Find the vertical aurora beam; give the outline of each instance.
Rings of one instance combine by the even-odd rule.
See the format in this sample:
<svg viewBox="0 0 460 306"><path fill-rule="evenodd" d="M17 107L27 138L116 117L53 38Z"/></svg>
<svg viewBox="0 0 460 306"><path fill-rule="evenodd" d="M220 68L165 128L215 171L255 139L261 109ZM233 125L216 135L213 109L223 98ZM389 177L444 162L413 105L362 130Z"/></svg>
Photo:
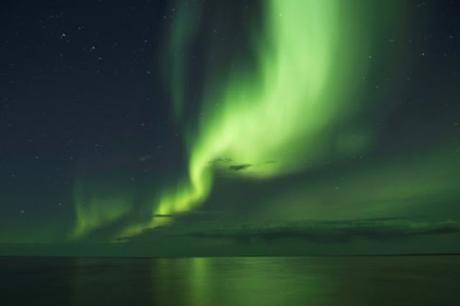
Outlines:
<svg viewBox="0 0 460 306"><path fill-rule="evenodd" d="M167 224L171 219L154 217L188 212L204 201L210 193L214 173L221 165L212 161L225 159L236 165L250 165L243 171L234 171L236 175L248 176L256 178L268 178L302 170L309 164L323 158L326 153L327 134L332 124L352 111L350 93L356 85L364 66L358 58L365 58L362 53L365 48L364 35L358 31L350 12L352 5L347 6L339 0L318 1L314 0L273 0L264 2L266 17L265 37L259 38L257 42L258 69L248 72L242 69L230 75L228 83L224 84L222 92L207 96L202 103L201 112L204 116L199 120L196 133L187 139L190 154L188 176L180 185L163 193L154 208L152 221L148 224L138 224L127 229L122 235L127 236L134 235L145 229ZM186 97L175 94L174 108L177 112L186 101ZM175 45L189 44L189 40L184 31L179 31L181 43L174 39ZM359 52L353 49L359 40ZM183 93L182 89L173 84L173 88ZM182 25L187 21L179 20L177 24ZM175 75L183 76L180 72L174 71Z"/></svg>
<svg viewBox="0 0 460 306"><path fill-rule="evenodd" d="M120 219L128 213L132 207L134 197L131 190L124 188L119 188L118 184L114 181L91 178L83 176L84 179L77 180L74 185L74 199L75 211L77 219L77 223L73 231L70 235L70 239L77 239L86 235L91 232L102 228Z"/></svg>
<svg viewBox="0 0 460 306"><path fill-rule="evenodd" d="M169 68L166 73L171 79L170 85L172 98L173 113L176 120L180 120L182 118L183 114L184 97L185 93L184 89L185 85L185 75L187 57L189 49L197 30L197 25L199 22L199 17L200 13L196 6L188 2L182 2L178 10L173 27L172 32L175 34L171 36L169 44L170 45L167 51L168 55L171 59Z"/></svg>

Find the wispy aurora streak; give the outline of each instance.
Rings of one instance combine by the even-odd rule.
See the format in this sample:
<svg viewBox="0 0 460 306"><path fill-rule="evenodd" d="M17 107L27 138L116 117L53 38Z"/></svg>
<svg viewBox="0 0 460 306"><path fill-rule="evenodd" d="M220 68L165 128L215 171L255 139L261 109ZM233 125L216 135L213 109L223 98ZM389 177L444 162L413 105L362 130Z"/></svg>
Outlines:
<svg viewBox="0 0 460 306"><path fill-rule="evenodd" d="M74 200L76 204L76 209L77 223L72 236L76 238L80 237L86 234L90 231L110 223L119 219L129 212L132 206L133 198L132 192L128 192L125 190L121 191L107 183L95 180L90 180L87 176L83 179L77 180L74 187Z"/></svg>
<svg viewBox="0 0 460 306"><path fill-rule="evenodd" d="M171 221L171 215L189 212L203 202L211 191L215 171L230 164L212 161L226 160L235 165L251 165L242 171L234 171L235 175L248 176L255 178L269 178L302 170L310 164L324 158L327 153L325 142L331 125L352 112L354 101L349 96L360 78L363 68L364 35L358 31L350 13L351 8L347 7L338 0L321 1L311 0L272 0L263 2L265 6L265 37L258 37L257 46L258 69L248 72L243 68L231 73L221 92L206 95L202 104L200 118L194 133L187 138L189 153L188 174L184 180L174 187L161 193L153 202L152 221L130 226L120 235L131 236ZM189 24L190 16L186 14L178 14L176 36L173 40L175 47L185 47L194 31L185 31L183 25ZM179 113L187 99L181 92L180 63L175 63L172 81L179 83L172 86L177 91L173 95L175 112ZM78 207L80 223L77 236L99 226L82 220L91 219L91 210ZM359 51L352 50L359 41ZM100 220L113 220L99 216Z"/></svg>

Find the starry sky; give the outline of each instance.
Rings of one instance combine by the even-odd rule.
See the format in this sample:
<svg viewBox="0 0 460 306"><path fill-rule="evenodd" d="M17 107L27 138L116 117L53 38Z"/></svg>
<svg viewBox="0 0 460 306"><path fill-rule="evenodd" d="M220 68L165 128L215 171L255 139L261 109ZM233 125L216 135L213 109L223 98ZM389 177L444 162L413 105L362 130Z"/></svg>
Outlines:
<svg viewBox="0 0 460 306"><path fill-rule="evenodd" d="M455 1L344 1L284 0L80 1L76 2L4 0L0 6L0 254L137 255L187 255L413 253L460 252L460 48L460 5Z"/></svg>

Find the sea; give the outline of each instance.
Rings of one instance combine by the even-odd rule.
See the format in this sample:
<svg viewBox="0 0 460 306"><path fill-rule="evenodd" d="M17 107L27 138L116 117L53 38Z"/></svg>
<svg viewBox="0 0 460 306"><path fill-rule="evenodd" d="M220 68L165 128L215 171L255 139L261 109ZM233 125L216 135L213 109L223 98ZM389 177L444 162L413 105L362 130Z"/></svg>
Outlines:
<svg viewBox="0 0 460 306"><path fill-rule="evenodd" d="M358 256L336 257L257 257L139 258L5 257L0 257L0 306L66 305L84 306L151 305L228 306L238 305L285 306L387 306L460 305L460 256L439 255L435 256Z"/></svg>

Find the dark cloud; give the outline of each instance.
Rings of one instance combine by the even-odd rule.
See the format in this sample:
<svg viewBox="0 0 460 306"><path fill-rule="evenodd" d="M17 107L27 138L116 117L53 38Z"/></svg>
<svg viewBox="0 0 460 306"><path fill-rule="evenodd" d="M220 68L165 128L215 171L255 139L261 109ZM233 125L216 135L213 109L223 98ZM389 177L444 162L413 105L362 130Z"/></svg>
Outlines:
<svg viewBox="0 0 460 306"><path fill-rule="evenodd" d="M322 222L303 222L264 226L257 227L251 226L244 226L236 228L231 228L215 230L208 230L196 231L189 234L195 237L223 239L232 239L240 241L262 240L269 241L284 239L296 239L324 243L348 242L356 238L364 238L372 240L391 240L410 237L430 235L442 235L447 234L460 233L460 221L445 220L443 221L418 221L402 219L375 219L371 220L338 221Z"/></svg>
<svg viewBox="0 0 460 306"><path fill-rule="evenodd" d="M223 167L227 167L229 170L234 171L241 171L253 166L252 164L236 164L236 163L233 159L226 157L221 157L223 158L218 158L213 160L209 162L210 165L214 165Z"/></svg>
<svg viewBox="0 0 460 306"><path fill-rule="evenodd" d="M239 165L233 165L229 166L229 169L233 171L241 171L246 169L252 166L251 164L241 164Z"/></svg>

